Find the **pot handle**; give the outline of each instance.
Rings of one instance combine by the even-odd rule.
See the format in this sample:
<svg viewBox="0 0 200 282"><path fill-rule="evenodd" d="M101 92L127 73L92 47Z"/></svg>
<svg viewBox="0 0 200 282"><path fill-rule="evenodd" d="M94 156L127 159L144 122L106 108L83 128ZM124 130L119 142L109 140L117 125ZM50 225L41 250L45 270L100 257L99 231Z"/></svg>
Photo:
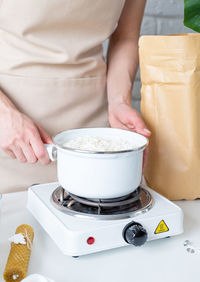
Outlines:
<svg viewBox="0 0 200 282"><path fill-rule="evenodd" d="M48 154L51 161L56 161L57 159L57 149L54 144L44 144L44 145L46 149Z"/></svg>

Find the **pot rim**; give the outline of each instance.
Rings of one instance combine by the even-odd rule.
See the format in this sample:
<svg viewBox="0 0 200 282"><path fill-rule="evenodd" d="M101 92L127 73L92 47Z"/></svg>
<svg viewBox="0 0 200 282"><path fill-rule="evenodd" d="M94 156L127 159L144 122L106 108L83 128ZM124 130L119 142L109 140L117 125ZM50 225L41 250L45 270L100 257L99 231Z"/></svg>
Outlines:
<svg viewBox="0 0 200 282"><path fill-rule="evenodd" d="M57 148L59 148L63 150L77 153L90 154L100 154L104 155L119 154L134 152L136 152L143 151L149 144L149 139L141 134L140 134L136 132L132 132L140 135L146 139L146 144L141 146L134 149L123 150L117 151L93 151L77 149L72 148L68 147L62 145L57 143L54 139L58 134L53 137L53 139ZM76 128L77 130L83 128ZM86 128L89 129L91 128ZM122 130L121 128L120 130Z"/></svg>

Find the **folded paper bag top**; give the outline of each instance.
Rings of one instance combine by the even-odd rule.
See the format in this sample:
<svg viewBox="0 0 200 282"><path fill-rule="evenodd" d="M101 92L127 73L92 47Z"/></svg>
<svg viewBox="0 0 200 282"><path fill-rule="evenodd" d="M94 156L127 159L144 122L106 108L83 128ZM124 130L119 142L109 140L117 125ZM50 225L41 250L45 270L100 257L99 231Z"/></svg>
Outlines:
<svg viewBox="0 0 200 282"><path fill-rule="evenodd" d="M200 113L199 109L200 101L200 79L199 75L200 63L200 34L179 34L181 35L163 36L142 36L139 41L139 47L140 65L142 86L141 91L141 111L148 128L153 132L149 144L149 151L146 168L144 174L147 185L148 185L171 200L187 199L191 200L200 197L200 175L199 171L200 163Z"/></svg>

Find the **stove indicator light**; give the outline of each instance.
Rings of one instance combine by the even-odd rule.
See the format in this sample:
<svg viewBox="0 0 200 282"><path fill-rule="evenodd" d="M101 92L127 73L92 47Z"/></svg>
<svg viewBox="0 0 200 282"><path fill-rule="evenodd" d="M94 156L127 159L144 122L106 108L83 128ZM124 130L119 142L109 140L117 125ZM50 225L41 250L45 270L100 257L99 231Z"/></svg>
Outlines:
<svg viewBox="0 0 200 282"><path fill-rule="evenodd" d="M89 237L87 240L87 244L91 245L94 244L95 240L94 237Z"/></svg>

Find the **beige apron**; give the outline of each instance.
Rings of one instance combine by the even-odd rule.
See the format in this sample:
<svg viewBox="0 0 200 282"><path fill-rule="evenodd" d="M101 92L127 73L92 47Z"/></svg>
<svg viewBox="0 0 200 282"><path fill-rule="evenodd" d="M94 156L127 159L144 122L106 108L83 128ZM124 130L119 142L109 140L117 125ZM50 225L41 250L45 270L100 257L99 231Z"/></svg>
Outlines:
<svg viewBox="0 0 200 282"><path fill-rule="evenodd" d="M106 90L106 64L103 57L102 48L102 42L110 36L114 29L120 16L125 0L30 0L0 0L0 87L19 109L41 125L52 136L60 132L71 128L108 126ZM56 164L52 163L47 166L42 166L39 162L35 164L21 163L17 160L13 160L1 150L0 155L0 192L10 192L23 190L35 183L41 183L56 181Z"/></svg>

